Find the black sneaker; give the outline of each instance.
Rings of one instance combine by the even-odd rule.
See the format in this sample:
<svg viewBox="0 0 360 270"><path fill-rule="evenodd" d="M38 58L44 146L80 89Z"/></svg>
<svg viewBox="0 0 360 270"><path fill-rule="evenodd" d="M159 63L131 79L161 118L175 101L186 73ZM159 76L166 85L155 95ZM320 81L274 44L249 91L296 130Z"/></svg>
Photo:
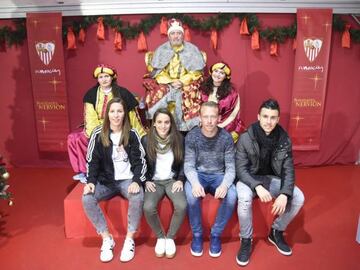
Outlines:
<svg viewBox="0 0 360 270"><path fill-rule="evenodd" d="M242 266L246 266L249 262L250 255L251 253L252 243L252 239L250 238L242 238L241 240L241 244L240 248L236 257L236 261L238 265Z"/></svg>
<svg viewBox="0 0 360 270"><path fill-rule="evenodd" d="M280 231L272 228L268 237L268 239L272 244L276 246L278 251L282 254L288 256L289 256L292 254L292 250L291 249L285 241L283 235L283 231Z"/></svg>

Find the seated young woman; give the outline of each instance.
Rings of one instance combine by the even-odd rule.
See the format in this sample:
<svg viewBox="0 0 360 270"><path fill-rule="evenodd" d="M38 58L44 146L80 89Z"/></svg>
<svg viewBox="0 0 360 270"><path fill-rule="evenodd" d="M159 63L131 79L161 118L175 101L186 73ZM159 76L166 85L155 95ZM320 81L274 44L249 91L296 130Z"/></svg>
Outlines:
<svg viewBox="0 0 360 270"><path fill-rule="evenodd" d="M120 261L125 262L129 261L134 257L135 251L134 235L137 230L142 214L143 202L144 194L142 186L142 182L146 180L146 167L145 152L138 134L134 129L131 129L128 112L124 99L116 97L108 102L106 109L105 117L102 126L95 128L91 136L88 147L87 160L87 183L84 187L82 201L85 213L96 229L98 234L102 237L102 243L100 255L100 261L105 262L112 261L115 242L108 229L107 224L102 211L99 205L99 201L108 200L114 196L119 194L129 201L128 208L128 224L126 236L120 256Z"/></svg>
<svg viewBox="0 0 360 270"><path fill-rule="evenodd" d="M183 145L183 137L177 129L173 116L167 109L163 108L156 111L153 118L149 133L143 137L143 144L146 151L146 157L148 166L147 177L145 184L144 207L144 213L147 221L157 238L155 249L155 256L160 257L174 258L176 252L176 248L174 239L185 217L187 204L183 188L185 178L183 170L183 158L184 154ZM174 212L172 216L169 228L167 234L164 230L158 214L158 203L165 195L170 199L174 207Z"/></svg>

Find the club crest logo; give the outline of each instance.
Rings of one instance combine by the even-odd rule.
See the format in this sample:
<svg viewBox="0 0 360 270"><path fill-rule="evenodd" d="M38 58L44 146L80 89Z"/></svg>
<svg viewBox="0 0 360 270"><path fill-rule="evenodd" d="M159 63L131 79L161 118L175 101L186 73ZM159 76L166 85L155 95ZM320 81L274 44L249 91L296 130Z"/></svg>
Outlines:
<svg viewBox="0 0 360 270"><path fill-rule="evenodd" d="M315 60L319 53L321 49L323 41L319 39L305 39L304 42L304 46L305 54L309 60L311 62L313 62Z"/></svg>
<svg viewBox="0 0 360 270"><path fill-rule="evenodd" d="M42 42L38 42L35 46L37 53L42 62L46 65L47 65L51 62L55 49L55 43L51 42L45 42L47 43Z"/></svg>

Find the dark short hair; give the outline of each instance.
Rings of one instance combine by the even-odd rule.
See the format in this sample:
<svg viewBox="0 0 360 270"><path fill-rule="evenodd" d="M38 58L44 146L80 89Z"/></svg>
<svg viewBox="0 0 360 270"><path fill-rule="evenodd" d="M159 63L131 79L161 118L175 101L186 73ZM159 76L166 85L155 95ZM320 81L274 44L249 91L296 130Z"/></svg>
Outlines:
<svg viewBox="0 0 360 270"><path fill-rule="evenodd" d="M263 107L264 108L273 110L277 110L280 115L280 107L278 101L274 99L270 99L263 101L263 102L259 108L258 112L260 115L260 113Z"/></svg>

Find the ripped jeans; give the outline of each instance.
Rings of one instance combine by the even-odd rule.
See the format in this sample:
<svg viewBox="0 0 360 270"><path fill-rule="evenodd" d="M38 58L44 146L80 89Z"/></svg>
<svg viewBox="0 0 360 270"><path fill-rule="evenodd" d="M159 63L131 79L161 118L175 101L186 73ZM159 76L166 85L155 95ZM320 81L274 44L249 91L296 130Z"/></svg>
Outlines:
<svg viewBox="0 0 360 270"><path fill-rule="evenodd" d="M128 193L128 187L132 182L131 178L127 180L120 180L116 181L111 185L104 185L97 182L95 189L95 194L91 193L82 196L82 201L83 207L88 218L96 229L97 233L100 234L104 232L109 232L106 220L102 210L99 206L100 201L108 200L116 195L120 195L129 201L128 205L128 209L127 232L136 232L140 222L142 214L143 205L144 197L144 193L142 187L140 187L140 192L135 194Z"/></svg>
<svg viewBox="0 0 360 270"><path fill-rule="evenodd" d="M252 203L254 198L256 194L250 187L240 181L236 184L236 188L238 197L238 209L237 209L240 226L240 238L252 238L253 233L252 210ZM295 185L292 198L288 202L285 212L280 216L275 219L272 225L272 228L281 231L285 231L288 225L294 218L297 214L303 205L304 201L304 197L303 192ZM280 195L280 190L281 182L280 178L273 176L266 176L270 178L269 179L268 183L263 185L270 193L273 198L275 198Z"/></svg>

